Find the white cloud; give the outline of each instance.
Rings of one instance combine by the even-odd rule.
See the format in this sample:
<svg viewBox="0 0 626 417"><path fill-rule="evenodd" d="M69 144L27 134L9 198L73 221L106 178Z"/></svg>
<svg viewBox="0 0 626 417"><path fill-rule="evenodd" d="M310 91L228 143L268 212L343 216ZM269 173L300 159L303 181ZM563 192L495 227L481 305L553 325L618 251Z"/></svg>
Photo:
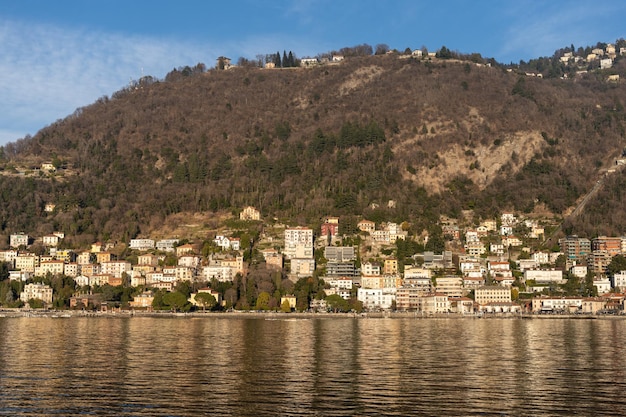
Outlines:
<svg viewBox="0 0 626 417"><path fill-rule="evenodd" d="M41 128L72 113L76 108L90 104L103 95L109 95L123 87L132 79L138 79L143 74L161 78L174 67L204 62L210 67L215 55L208 45L167 39L159 39L80 30L66 30L52 26L33 26L25 23L0 20L0 71L0 145L28 134L34 134Z"/></svg>

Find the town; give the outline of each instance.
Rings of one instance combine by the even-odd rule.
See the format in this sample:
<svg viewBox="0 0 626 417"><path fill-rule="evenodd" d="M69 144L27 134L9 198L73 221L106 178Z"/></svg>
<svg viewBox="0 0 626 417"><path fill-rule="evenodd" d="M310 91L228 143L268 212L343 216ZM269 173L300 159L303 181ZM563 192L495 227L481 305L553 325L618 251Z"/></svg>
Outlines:
<svg viewBox="0 0 626 417"><path fill-rule="evenodd" d="M366 219L327 217L321 220L318 228L283 225L275 220L264 222L258 209L248 206L216 233L199 242L177 237L164 239L134 238L127 242L96 242L83 250L64 248L62 232L34 238L24 233L10 234L9 249L0 251L0 262L4 262L7 278L0 289L0 300L5 308L38 309L67 309L93 311L184 311L197 310L345 312L414 312L425 316L442 314L466 316L533 314L623 314L626 296L620 290L626 288L626 237L563 237L550 250L532 250L543 242L548 223L509 213L468 226L459 226L473 221L442 218L437 226L441 236L430 236L424 231L414 236L408 223L376 222ZM391 200L385 205L392 210L395 202Z"/></svg>

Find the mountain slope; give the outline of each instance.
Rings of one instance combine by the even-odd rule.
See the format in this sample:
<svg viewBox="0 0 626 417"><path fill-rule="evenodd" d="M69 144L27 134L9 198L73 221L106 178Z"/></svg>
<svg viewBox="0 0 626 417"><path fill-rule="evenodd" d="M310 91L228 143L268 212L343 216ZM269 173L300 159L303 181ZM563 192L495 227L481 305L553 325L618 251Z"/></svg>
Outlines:
<svg viewBox="0 0 626 417"><path fill-rule="evenodd" d="M252 203L265 214L314 225L324 214L367 215L375 219L409 219L419 231L443 215L459 216L462 209L474 209L477 217L489 217L504 209L531 212L537 207L557 215L564 214L614 160L624 147L626 87L607 83L599 72L573 80L545 79L520 75L503 69L450 60L421 61L391 55L348 58L339 65L273 70L246 68L171 76L164 83L145 78L137 87L115 93L46 128L33 137L5 146L2 161L0 227L5 234L21 230L63 230L75 239L108 238L122 239L155 233L174 214L238 209ZM45 161L53 161L61 168L54 174L18 175L16 171L35 168ZM396 199L397 209L367 209L371 202L384 203ZM623 231L624 224L607 219L608 231ZM56 203L55 212L44 212L45 203Z"/></svg>

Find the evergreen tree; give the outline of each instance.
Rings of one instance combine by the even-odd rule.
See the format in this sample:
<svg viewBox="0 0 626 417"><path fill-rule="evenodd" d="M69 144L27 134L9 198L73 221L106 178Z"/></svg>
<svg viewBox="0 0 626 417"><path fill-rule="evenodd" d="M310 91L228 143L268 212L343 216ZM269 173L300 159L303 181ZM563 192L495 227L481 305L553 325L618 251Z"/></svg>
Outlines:
<svg viewBox="0 0 626 417"><path fill-rule="evenodd" d="M282 65L284 67L289 67L289 62L286 53L285 49L283 52Z"/></svg>
<svg viewBox="0 0 626 417"><path fill-rule="evenodd" d="M280 57L280 53L277 51L274 57L274 63L276 68L282 67L281 59Z"/></svg>

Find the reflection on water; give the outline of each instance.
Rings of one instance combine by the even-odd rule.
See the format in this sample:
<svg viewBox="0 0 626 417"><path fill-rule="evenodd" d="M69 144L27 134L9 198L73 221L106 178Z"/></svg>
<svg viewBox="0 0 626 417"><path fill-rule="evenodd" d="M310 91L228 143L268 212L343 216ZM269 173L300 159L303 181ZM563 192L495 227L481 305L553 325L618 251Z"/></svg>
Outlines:
<svg viewBox="0 0 626 417"><path fill-rule="evenodd" d="M14 416L67 415L181 416L200 415L256 416L261 415L327 415L338 416L369 415L611 415L626 414L625 322L620 320L569 320L347 319L274 320L215 318L0 318L0 415Z"/></svg>

